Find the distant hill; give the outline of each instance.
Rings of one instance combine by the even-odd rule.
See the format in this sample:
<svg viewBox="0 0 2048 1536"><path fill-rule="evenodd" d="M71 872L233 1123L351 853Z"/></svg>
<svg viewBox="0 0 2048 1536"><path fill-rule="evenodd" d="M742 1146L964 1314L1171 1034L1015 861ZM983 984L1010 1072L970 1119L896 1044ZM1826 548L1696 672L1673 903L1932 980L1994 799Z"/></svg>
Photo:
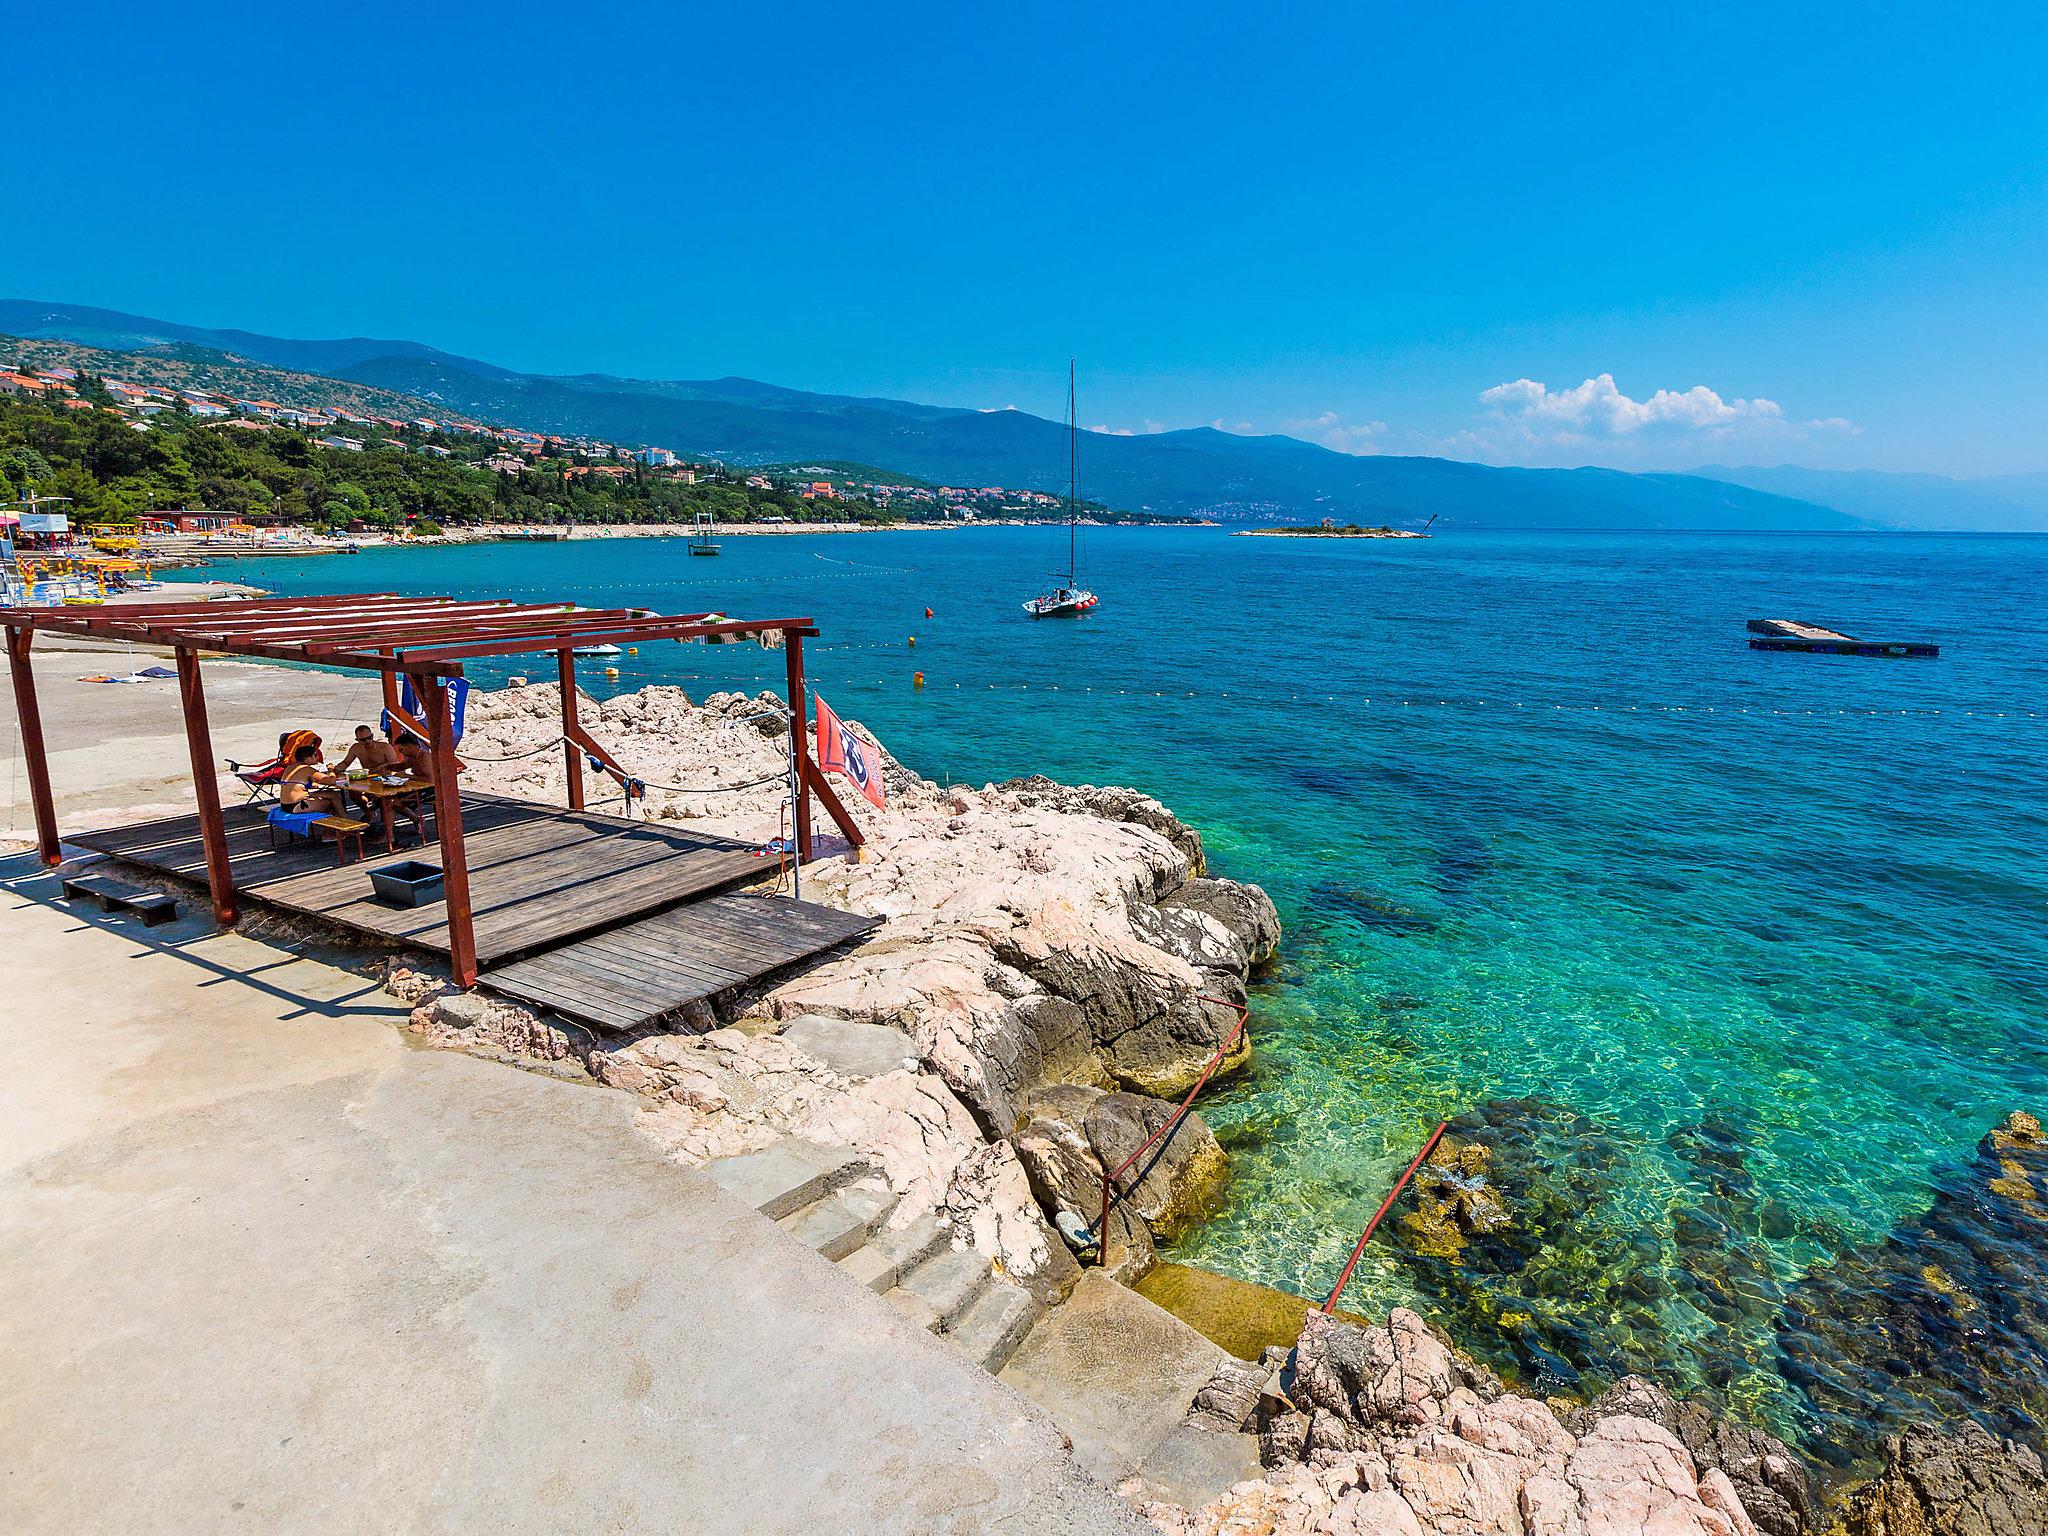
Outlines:
<svg viewBox="0 0 2048 1536"><path fill-rule="evenodd" d="M1712 466L1694 471L1696 475L1768 493L1823 503L1882 526L1929 530L2010 531L2048 530L2048 473L1963 480L1930 474L1820 470L1788 465L1773 468Z"/></svg>
<svg viewBox="0 0 2048 1536"><path fill-rule="evenodd" d="M799 391L741 378L688 381L524 374L412 342L365 339L301 341L182 325L104 310L36 301L0 300L0 332L69 339L123 352L185 344L272 366L318 373L418 399L486 422L671 449L736 465L839 462L884 466L909 478L943 484L1058 490L1065 486L1065 427L1019 410L984 411ZM1314 517L1414 524L1432 517L1487 527L1849 529L1865 524L1837 508L1727 481L1687 475L1635 475L1603 469L1505 469L1423 457L1356 457L1284 436L1242 436L1203 428L1136 436L1086 434L1081 445L1083 492L1112 506L1167 514L1257 518Z"/></svg>
<svg viewBox="0 0 2048 1536"><path fill-rule="evenodd" d="M152 344L144 350L120 351L70 341L19 337L0 328L0 362L35 369L69 366L94 375L175 389L191 389L249 399L265 399L297 407L339 408L366 415L406 418L417 416L423 403L416 398L320 374L243 362L220 352L189 343Z"/></svg>

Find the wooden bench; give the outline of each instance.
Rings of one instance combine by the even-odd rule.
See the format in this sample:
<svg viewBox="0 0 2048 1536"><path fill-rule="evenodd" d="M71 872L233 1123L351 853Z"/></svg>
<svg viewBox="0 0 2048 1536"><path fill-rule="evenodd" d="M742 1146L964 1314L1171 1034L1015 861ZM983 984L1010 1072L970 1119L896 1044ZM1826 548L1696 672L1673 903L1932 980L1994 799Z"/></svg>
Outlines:
<svg viewBox="0 0 2048 1536"><path fill-rule="evenodd" d="M366 821L340 815L330 815L311 823L315 832L325 831L335 843L337 863L360 861L364 855L363 834L369 826ZM344 859L345 848L352 842L354 846L353 859Z"/></svg>
<svg viewBox="0 0 2048 1536"><path fill-rule="evenodd" d="M96 898L105 912L126 911L140 917L145 926L155 926L172 920L176 915L176 900L171 896L104 875L80 874L60 877L63 893L66 900Z"/></svg>

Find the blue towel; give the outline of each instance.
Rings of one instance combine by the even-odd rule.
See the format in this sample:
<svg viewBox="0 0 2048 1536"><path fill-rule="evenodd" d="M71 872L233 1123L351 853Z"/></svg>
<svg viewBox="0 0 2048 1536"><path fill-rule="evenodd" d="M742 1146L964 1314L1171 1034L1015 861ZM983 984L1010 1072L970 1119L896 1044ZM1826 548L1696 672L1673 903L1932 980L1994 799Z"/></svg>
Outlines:
<svg viewBox="0 0 2048 1536"><path fill-rule="evenodd" d="M449 702L454 738L459 742L465 730L467 697L469 690L469 679L462 677L442 681L440 685L449 688ZM400 674L400 709L415 719L426 723L426 712L415 691L411 675ZM381 717L380 728L388 733L392 724L391 711L385 710Z"/></svg>
<svg viewBox="0 0 2048 1536"><path fill-rule="evenodd" d="M292 812L279 805L273 805L266 814L269 825L282 828L294 836L312 837L312 826L328 813L318 811L312 812Z"/></svg>

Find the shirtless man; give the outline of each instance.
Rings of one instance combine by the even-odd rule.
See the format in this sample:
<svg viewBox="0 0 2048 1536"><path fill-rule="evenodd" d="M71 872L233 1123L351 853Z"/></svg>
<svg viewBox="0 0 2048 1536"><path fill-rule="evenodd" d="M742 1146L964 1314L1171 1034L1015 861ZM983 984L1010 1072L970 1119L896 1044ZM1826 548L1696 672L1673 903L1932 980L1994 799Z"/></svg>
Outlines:
<svg viewBox="0 0 2048 1536"><path fill-rule="evenodd" d="M428 746L413 733L394 722L386 732L393 750L400 754L408 770L417 778L433 782L433 756ZM459 774L466 770L466 765L457 757L453 760L455 772Z"/></svg>
<svg viewBox="0 0 2048 1536"><path fill-rule="evenodd" d="M367 774L380 774L397 771L405 766L403 754L390 743L378 740L369 725L360 725L355 728L353 744L334 771L345 775L352 766L359 767Z"/></svg>

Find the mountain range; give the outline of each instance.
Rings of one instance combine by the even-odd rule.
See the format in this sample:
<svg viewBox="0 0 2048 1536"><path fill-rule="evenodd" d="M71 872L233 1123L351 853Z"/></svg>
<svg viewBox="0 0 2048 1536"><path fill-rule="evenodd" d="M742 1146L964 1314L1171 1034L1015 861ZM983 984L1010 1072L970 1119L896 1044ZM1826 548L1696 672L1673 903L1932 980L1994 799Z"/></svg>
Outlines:
<svg viewBox="0 0 2048 1536"><path fill-rule="evenodd" d="M1850 476L1798 469L1710 468L1690 474L1494 467L1431 457L1349 455L1283 435L1244 435L1200 428L1130 436L1088 432L1082 439L1083 490L1092 500L1162 514L1264 519L1314 517L1416 523L1431 517L1468 525L1570 528L1843 530L1876 525L1987 528L2048 527L2048 477L2010 477L2016 485L1894 476ZM0 334L64 340L133 355L199 349L227 361L316 374L420 400L440 409L507 426L663 448L739 466L830 461L869 463L924 482L1063 489L1067 452L1065 426L1016 409L989 411L802 391L737 377L692 381L525 373L409 341L366 338L299 340L187 325L85 306L0 299Z"/></svg>

